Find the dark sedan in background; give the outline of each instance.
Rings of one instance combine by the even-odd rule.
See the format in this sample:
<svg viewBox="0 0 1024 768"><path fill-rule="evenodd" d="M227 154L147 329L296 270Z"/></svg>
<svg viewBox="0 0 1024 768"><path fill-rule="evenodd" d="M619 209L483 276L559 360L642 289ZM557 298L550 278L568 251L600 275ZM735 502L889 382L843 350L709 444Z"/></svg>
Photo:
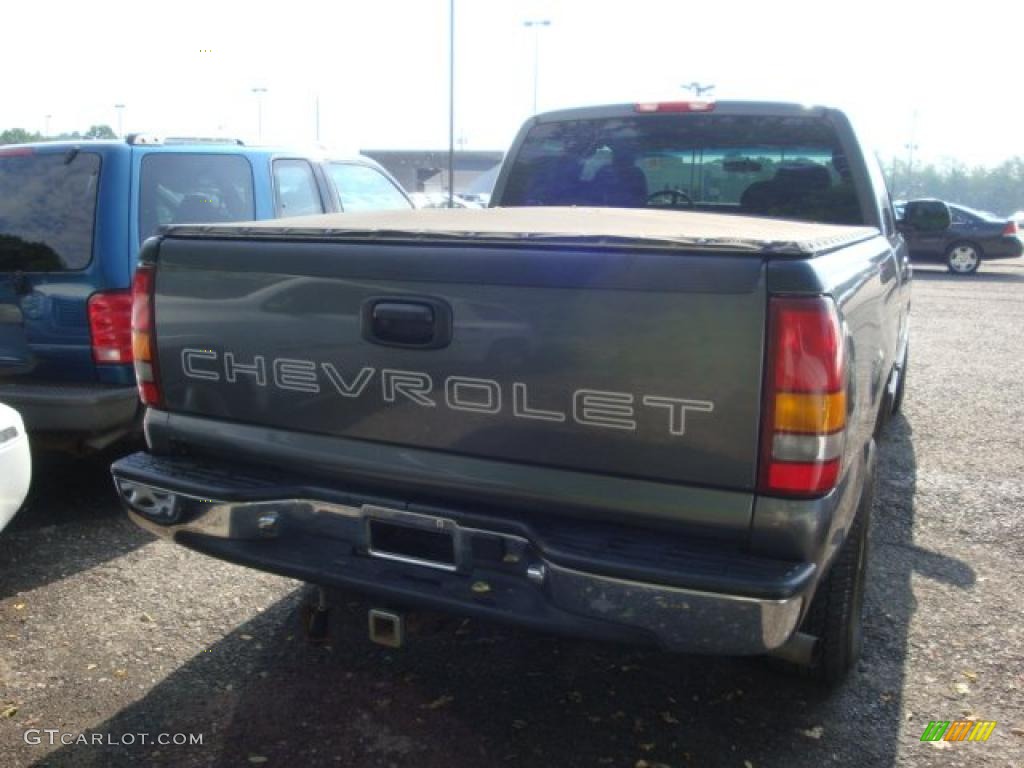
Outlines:
<svg viewBox="0 0 1024 768"><path fill-rule="evenodd" d="M912 259L945 262L950 272L966 275L975 273L982 260L1020 257L1024 251L1017 220L955 204L947 204L950 213L951 223L947 229L939 231L922 231L912 227L900 227L908 246ZM902 220L906 203L897 203L895 207L898 219Z"/></svg>

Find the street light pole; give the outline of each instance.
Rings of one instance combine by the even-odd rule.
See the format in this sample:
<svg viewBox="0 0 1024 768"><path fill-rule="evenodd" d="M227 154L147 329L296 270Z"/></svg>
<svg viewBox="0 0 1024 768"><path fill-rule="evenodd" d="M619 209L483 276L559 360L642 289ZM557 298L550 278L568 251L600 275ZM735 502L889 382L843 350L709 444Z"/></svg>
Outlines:
<svg viewBox="0 0 1024 768"><path fill-rule="evenodd" d="M262 143L262 104L263 94L267 93L267 88L263 87L253 87L252 92L256 95L258 110L258 130L257 139L258 143Z"/></svg>
<svg viewBox="0 0 1024 768"><path fill-rule="evenodd" d="M448 209L454 208L454 167L455 133L454 109L455 97L454 93L455 73L455 0L450 0L449 5L449 40L450 44L449 79L449 145L448 168Z"/></svg>
<svg viewBox="0 0 1024 768"><path fill-rule="evenodd" d="M318 92L315 97L315 133L316 141L319 145L320 139L320 96Z"/></svg>
<svg viewBox="0 0 1024 768"><path fill-rule="evenodd" d="M915 142L918 114L917 110L913 110L910 135L910 140L904 147L908 152L906 176L907 176L907 197L912 197L913 175L914 151L919 148L918 144Z"/></svg>
<svg viewBox="0 0 1024 768"><path fill-rule="evenodd" d="M114 105L114 106L118 113L118 137L122 139L124 138L123 129L123 112L125 108L125 104L119 103Z"/></svg>
<svg viewBox="0 0 1024 768"><path fill-rule="evenodd" d="M52 116L51 114L47 114L43 117L45 117L45 129L44 138L48 138L50 135L50 123Z"/></svg>
<svg viewBox="0 0 1024 768"><path fill-rule="evenodd" d="M524 27L533 29L534 34L533 89L533 115L537 114L538 104L539 55L539 32L542 27L549 27L552 22L548 19L541 19L537 20L527 20L523 22Z"/></svg>

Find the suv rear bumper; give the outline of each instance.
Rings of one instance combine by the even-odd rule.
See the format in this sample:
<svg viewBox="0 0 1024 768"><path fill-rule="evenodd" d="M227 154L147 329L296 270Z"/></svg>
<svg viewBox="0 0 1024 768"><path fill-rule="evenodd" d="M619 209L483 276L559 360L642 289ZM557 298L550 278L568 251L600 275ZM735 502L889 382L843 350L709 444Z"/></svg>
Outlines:
<svg viewBox="0 0 1024 768"><path fill-rule="evenodd" d="M132 521L155 534L214 557L318 584L360 590L389 605L431 608L578 635L659 645L674 651L736 655L762 654L782 646L795 631L816 576L815 564L766 559L709 542L674 540L672 534L585 521L553 521L437 508L301 484L282 484L259 469L140 454L121 459L112 466L115 484ZM374 551L370 533L370 521L444 532L453 540L451 564L414 562L416 558Z"/></svg>
<svg viewBox="0 0 1024 768"><path fill-rule="evenodd" d="M0 401L18 410L28 432L56 432L95 435L126 429L135 422L141 409L136 388L112 386L97 384L55 383L41 383L16 380L0 383Z"/></svg>

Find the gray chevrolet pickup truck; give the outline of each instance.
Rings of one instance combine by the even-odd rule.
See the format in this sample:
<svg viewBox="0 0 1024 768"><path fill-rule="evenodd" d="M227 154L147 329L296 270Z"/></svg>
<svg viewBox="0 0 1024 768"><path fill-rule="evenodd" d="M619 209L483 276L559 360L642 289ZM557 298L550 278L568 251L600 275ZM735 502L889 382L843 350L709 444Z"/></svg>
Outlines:
<svg viewBox="0 0 1024 768"><path fill-rule="evenodd" d="M133 345L149 449L112 465L116 487L134 522L195 551L327 587L359 591L371 597L370 635L380 643L401 644L404 611L424 608L690 653L781 655L829 685L842 679L858 657L876 441L901 399L907 357L910 265L878 166L839 111L780 104L675 102L590 108L539 115L524 125L499 174L491 209L334 215L262 223L172 227L144 244L134 282ZM931 210L920 228L944 226Z"/></svg>

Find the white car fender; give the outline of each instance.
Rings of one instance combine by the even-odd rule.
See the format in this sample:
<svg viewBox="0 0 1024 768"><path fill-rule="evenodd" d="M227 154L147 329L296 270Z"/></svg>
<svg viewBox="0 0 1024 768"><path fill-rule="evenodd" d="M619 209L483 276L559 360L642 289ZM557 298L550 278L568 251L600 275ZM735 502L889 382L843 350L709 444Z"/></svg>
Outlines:
<svg viewBox="0 0 1024 768"><path fill-rule="evenodd" d="M14 409L0 403L0 531L4 528L22 505L28 492L31 480L31 457L28 438L21 417Z"/></svg>

